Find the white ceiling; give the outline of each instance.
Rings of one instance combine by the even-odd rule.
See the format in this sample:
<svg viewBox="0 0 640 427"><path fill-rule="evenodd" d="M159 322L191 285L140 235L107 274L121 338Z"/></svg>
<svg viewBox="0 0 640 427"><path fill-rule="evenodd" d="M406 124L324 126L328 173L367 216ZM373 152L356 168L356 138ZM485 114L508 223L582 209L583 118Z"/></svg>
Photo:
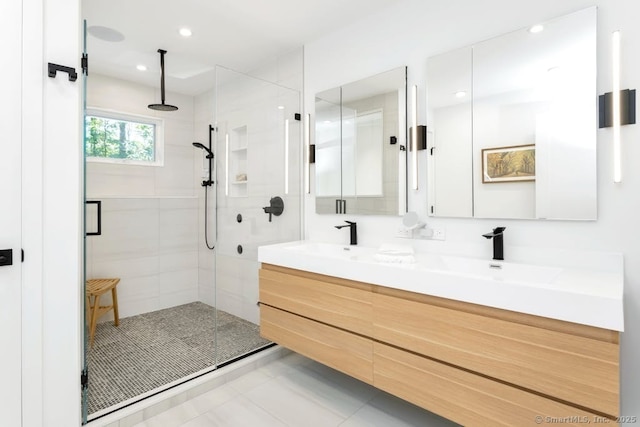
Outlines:
<svg viewBox="0 0 640 427"><path fill-rule="evenodd" d="M221 65L239 71L247 72L268 60L290 52L331 31L392 4L398 0L150 0L83 0L82 8L87 27L102 26L116 30L124 35L124 41L108 42L89 34L86 39L90 62L89 71L159 87L160 82L159 47L168 51L165 57L166 91L195 95L214 87L214 65ZM193 35L188 38L181 37L177 31L183 27L191 28ZM145 73L135 69L139 63L149 67Z"/></svg>

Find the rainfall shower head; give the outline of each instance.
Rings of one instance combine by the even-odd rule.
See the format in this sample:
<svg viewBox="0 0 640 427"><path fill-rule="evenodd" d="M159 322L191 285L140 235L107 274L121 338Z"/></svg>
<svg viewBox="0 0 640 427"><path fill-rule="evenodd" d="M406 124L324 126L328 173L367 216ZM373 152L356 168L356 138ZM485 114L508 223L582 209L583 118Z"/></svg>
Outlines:
<svg viewBox="0 0 640 427"><path fill-rule="evenodd" d="M164 55L168 52L162 49L157 49L160 54L161 74L161 104L149 104L147 108L160 111L173 111L178 110L178 107L173 105L165 104L165 83L164 60Z"/></svg>
<svg viewBox="0 0 640 427"><path fill-rule="evenodd" d="M208 153L207 157L211 156L212 159L214 155L213 155L212 151L201 143L197 142L193 142L193 146L204 150Z"/></svg>

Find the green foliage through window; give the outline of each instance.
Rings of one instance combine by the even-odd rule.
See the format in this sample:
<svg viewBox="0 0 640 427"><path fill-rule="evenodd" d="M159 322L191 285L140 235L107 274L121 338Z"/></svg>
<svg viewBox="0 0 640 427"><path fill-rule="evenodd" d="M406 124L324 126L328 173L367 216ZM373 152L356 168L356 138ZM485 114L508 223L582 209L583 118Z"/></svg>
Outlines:
<svg viewBox="0 0 640 427"><path fill-rule="evenodd" d="M123 159L147 162L155 162L155 146L156 124L143 123L118 119L87 115L85 123L85 132L86 156L114 159Z"/></svg>

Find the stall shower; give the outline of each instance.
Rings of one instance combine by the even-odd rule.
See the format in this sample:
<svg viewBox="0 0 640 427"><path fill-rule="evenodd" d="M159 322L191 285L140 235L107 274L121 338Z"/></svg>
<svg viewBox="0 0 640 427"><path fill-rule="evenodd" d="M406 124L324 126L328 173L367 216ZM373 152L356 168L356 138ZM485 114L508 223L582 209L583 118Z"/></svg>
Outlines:
<svg viewBox="0 0 640 427"><path fill-rule="evenodd" d="M146 100L153 97L155 89L95 73L87 79L87 115L115 117L113 112L122 112L130 121L156 123L156 135L164 141L151 165L86 157L86 201L100 203L100 234L86 236L86 278L111 277L120 279L117 289L120 325L114 326L112 311L98 320L93 347L85 343L89 385L83 407L89 421L172 386L201 375L272 344L259 336L258 277L257 246L301 238L301 151L300 92L222 67L215 67L215 88L195 96L171 92L172 103L179 108L172 111L148 111ZM283 213L270 219L263 209L275 197L282 198ZM97 227L96 204L89 204L86 213L87 232ZM110 304L110 296L104 295L101 304Z"/></svg>

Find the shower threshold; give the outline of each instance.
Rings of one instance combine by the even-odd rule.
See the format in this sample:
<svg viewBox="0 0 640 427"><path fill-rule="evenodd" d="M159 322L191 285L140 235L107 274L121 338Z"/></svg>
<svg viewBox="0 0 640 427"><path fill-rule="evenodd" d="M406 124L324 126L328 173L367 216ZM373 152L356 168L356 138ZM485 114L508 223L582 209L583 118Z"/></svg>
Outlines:
<svg viewBox="0 0 640 427"><path fill-rule="evenodd" d="M88 420L92 421L191 380L207 374L216 369L270 347L273 343L260 337L258 325L232 315L200 302L196 302L121 319L120 326L116 328L111 321L98 324L94 345L88 352L89 381L87 403Z"/></svg>

